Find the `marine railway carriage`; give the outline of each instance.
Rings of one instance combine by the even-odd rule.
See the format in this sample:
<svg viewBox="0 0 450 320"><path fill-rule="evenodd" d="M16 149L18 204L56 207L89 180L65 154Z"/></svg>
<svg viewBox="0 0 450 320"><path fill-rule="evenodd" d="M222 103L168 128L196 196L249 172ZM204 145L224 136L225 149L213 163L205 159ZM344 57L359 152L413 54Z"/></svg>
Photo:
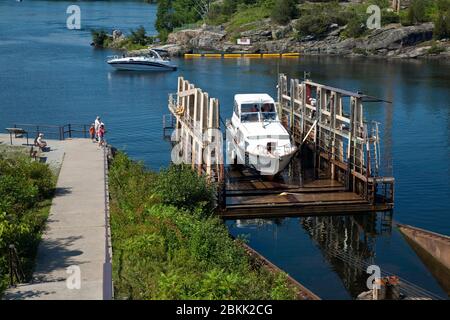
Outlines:
<svg viewBox="0 0 450 320"><path fill-rule="evenodd" d="M219 102L183 78L178 78L177 93L169 96L169 110L171 114L165 116L163 121L164 131L176 129L173 138L178 145L182 162L190 165L201 174L207 175L218 184L218 212L222 217L231 219L298 215L342 214L391 210L394 205L394 177L381 176L380 145L378 123L365 121L363 113L363 102L382 101L369 96L323 85L307 80L302 81L295 79L289 81L285 75L280 74L278 80L278 97L275 106L278 118L286 129L302 157L294 157L289 166L275 179L270 181L247 166L233 167L224 165L224 159L222 142L210 134L211 129L221 130L224 123L220 117Z"/></svg>

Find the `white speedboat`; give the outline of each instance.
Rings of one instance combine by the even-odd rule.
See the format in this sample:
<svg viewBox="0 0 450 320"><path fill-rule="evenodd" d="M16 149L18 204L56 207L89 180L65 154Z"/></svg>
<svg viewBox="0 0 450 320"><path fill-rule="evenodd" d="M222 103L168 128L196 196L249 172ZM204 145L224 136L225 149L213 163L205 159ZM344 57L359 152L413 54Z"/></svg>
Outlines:
<svg viewBox="0 0 450 320"><path fill-rule="evenodd" d="M292 144L289 134L279 120L275 107L275 103L272 97L267 94L236 94L234 100L234 108L233 115L230 121L227 121L227 142L228 154L235 164L241 164L252 167L264 175L274 176L281 171L287 166L297 150L296 146Z"/></svg>
<svg viewBox="0 0 450 320"><path fill-rule="evenodd" d="M125 55L121 57L117 56L110 57L107 61L108 64L115 68L119 70L144 71L172 71L177 69L176 65L172 63L168 57L163 58L160 54L161 50L150 50L148 54L143 56L125 56Z"/></svg>

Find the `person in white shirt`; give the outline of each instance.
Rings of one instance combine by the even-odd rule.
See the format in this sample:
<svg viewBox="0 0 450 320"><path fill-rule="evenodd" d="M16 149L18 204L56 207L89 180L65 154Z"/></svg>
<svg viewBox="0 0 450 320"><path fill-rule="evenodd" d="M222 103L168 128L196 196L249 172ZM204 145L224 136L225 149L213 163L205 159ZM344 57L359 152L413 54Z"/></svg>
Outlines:
<svg viewBox="0 0 450 320"><path fill-rule="evenodd" d="M98 131L100 127L101 124L101 120L99 116L97 116L94 123L95 131L95 138L97 142L98 140Z"/></svg>
<svg viewBox="0 0 450 320"><path fill-rule="evenodd" d="M38 146L42 149L46 147L47 146L47 142L43 139L43 133L40 133L37 138L36 141L37 146Z"/></svg>

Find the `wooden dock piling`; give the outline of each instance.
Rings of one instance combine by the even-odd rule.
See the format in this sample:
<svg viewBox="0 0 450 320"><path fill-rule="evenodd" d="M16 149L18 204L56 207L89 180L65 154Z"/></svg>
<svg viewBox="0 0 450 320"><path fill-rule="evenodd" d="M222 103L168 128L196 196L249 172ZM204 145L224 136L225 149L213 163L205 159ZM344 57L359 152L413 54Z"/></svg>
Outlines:
<svg viewBox="0 0 450 320"><path fill-rule="evenodd" d="M204 92L179 76L176 96L170 94L169 101L169 109L171 113L175 118L175 128L174 139L178 142L179 146L176 150L181 153L181 163L189 164L200 174L205 174L215 181L222 182L223 176L222 136L221 138L219 115L220 117L219 103L218 99L209 97L208 93Z"/></svg>

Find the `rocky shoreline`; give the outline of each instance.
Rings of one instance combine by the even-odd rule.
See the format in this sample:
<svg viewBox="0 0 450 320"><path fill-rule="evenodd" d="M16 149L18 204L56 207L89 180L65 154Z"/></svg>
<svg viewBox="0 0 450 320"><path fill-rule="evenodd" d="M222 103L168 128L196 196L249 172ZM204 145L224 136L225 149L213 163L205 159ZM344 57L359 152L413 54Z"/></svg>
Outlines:
<svg viewBox="0 0 450 320"><path fill-rule="evenodd" d="M167 50L171 56L180 56L185 53L200 52L247 53L275 53L296 52L307 55L367 56L385 58L425 58L450 59L450 40L446 39L438 41L433 41L433 22L410 26L402 26L398 24L386 25L380 29L374 30L364 37L342 39L341 34L345 27L332 27L326 36L320 39L298 39L294 36L295 32L295 20L286 26L272 25L269 20L261 22L261 27L240 33L242 37L250 39L250 45L239 45L230 39L222 26L204 26L194 29L187 29L171 33L168 38L167 43L163 45L154 45L150 48L159 48ZM147 50L132 51L132 54L139 54Z"/></svg>

